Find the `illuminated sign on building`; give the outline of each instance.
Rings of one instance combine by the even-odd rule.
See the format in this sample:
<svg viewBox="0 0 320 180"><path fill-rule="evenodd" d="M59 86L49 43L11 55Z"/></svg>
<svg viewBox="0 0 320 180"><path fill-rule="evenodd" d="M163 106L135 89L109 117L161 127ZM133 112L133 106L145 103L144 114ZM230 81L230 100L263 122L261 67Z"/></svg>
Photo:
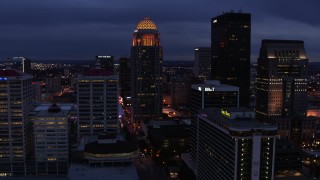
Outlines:
<svg viewBox="0 0 320 180"><path fill-rule="evenodd" d="M215 91L215 88L213 87L206 87L205 86L204 91L208 92ZM198 87L198 91L202 91L202 87Z"/></svg>
<svg viewBox="0 0 320 180"><path fill-rule="evenodd" d="M0 80L5 80L6 82L7 78L5 77L0 77Z"/></svg>
<svg viewBox="0 0 320 180"><path fill-rule="evenodd" d="M207 87L206 86L205 91L214 91L216 89L214 87L210 88L211 87Z"/></svg>
<svg viewBox="0 0 320 180"><path fill-rule="evenodd" d="M227 110L221 109L221 114L222 114L228 117L231 117L231 115Z"/></svg>

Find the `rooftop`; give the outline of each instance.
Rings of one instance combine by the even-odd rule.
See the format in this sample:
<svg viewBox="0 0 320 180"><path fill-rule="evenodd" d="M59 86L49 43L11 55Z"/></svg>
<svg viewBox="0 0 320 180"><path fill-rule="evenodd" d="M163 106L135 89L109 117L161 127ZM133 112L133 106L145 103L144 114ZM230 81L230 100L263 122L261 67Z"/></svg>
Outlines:
<svg viewBox="0 0 320 180"><path fill-rule="evenodd" d="M99 144L98 141L94 141L96 142L90 143L85 145L85 147L84 151L88 153L99 154L118 153L128 153L139 150L135 142L119 141L116 142L118 143L106 144Z"/></svg>
<svg viewBox="0 0 320 180"><path fill-rule="evenodd" d="M72 110L73 106L74 105L68 104L59 105L53 104L55 105L49 104L42 104L38 106L33 110L34 114L33 116L36 117L65 117L69 115L71 110ZM59 107L61 109L58 111L49 111L52 110L52 107L57 108Z"/></svg>
<svg viewBox="0 0 320 180"><path fill-rule="evenodd" d="M89 167L86 165L75 164L71 164L70 169L69 167L68 179L71 180L106 180L104 179L113 180L139 180L138 175L136 170L134 166L116 167Z"/></svg>
<svg viewBox="0 0 320 180"><path fill-rule="evenodd" d="M150 18L146 17L138 23L136 27L136 30L157 30L157 26L156 25Z"/></svg>
<svg viewBox="0 0 320 180"><path fill-rule="evenodd" d="M239 91L239 87L225 84L221 84L220 81L216 80L207 80L205 83L201 84L192 84L192 89L196 89L200 91L204 90L205 91Z"/></svg>
<svg viewBox="0 0 320 180"><path fill-rule="evenodd" d="M22 76L23 74L24 73L14 70L0 70L0 76L5 77L18 76Z"/></svg>
<svg viewBox="0 0 320 180"><path fill-rule="evenodd" d="M113 72L105 70L106 69L92 69L87 71L83 74L86 76L108 76L113 75Z"/></svg>
<svg viewBox="0 0 320 180"><path fill-rule="evenodd" d="M226 108L222 109L216 108L205 108L199 112L198 116L201 116L212 121L212 120L216 121L215 124L219 124L228 126L228 130L233 128L238 129L248 130L255 129L276 130L277 130L277 127L275 126L264 124L260 122L255 119L254 113L252 110L245 108Z"/></svg>

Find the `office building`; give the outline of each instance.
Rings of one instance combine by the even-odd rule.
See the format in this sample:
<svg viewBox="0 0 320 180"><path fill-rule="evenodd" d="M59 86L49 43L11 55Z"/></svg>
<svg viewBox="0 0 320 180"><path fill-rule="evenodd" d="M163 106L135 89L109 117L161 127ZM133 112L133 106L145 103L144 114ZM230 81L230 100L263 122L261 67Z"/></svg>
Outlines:
<svg viewBox="0 0 320 180"><path fill-rule="evenodd" d="M33 81L32 84L33 97L33 101L37 102L41 102L42 99L41 94L42 94L44 90L43 89L44 83L41 81Z"/></svg>
<svg viewBox="0 0 320 180"><path fill-rule="evenodd" d="M61 77L46 77L45 80L45 88L47 93L54 93L60 91L62 87L61 84Z"/></svg>
<svg viewBox="0 0 320 180"><path fill-rule="evenodd" d="M32 109L32 98L31 75L25 74L7 67L6 70L0 70L0 176L6 176L27 175L32 172L28 163L32 162L32 134L31 123L29 119L29 113Z"/></svg>
<svg viewBox="0 0 320 180"><path fill-rule="evenodd" d="M196 174L197 179L232 179L236 180L241 179L250 179L254 180L265 179L274 179L274 169L275 145L277 130L276 126L265 125L256 120L254 112L246 108L208 108L201 110L196 117L198 130L196 138L197 146L191 149L191 156L195 164L194 166L191 166ZM190 165L192 163L186 163Z"/></svg>
<svg viewBox="0 0 320 180"><path fill-rule="evenodd" d="M106 70L109 71L114 72L114 57L112 56L96 56L96 61L100 61L101 68Z"/></svg>
<svg viewBox="0 0 320 180"><path fill-rule="evenodd" d="M171 89L170 87L171 95L171 105L174 107L179 107L183 106L185 107L190 105L191 86L192 82L192 77L186 74L182 76L177 76L171 77Z"/></svg>
<svg viewBox="0 0 320 180"><path fill-rule="evenodd" d="M68 105L44 104L36 107L31 113L31 120L33 124L35 155L35 167L37 175L49 175L53 174L57 175L66 174L68 173L70 151L69 148L69 120L73 106Z"/></svg>
<svg viewBox="0 0 320 180"><path fill-rule="evenodd" d="M307 73L308 59L307 59L303 41L289 40L262 40L258 61L257 82L257 97L256 110L257 116L260 116L262 120L268 122L271 117L283 117L285 118L295 116L305 117L307 108Z"/></svg>
<svg viewBox="0 0 320 180"><path fill-rule="evenodd" d="M191 90L191 111L193 116L191 126L191 142L192 140L191 148L196 148L198 141L196 140L198 132L196 116L201 109L207 108L211 108L216 107L214 108L233 107L239 107L239 88L234 86L223 84L216 80L209 80L202 84L193 84Z"/></svg>
<svg viewBox="0 0 320 180"><path fill-rule="evenodd" d="M212 79L220 80L222 83L237 86L240 88L240 106L248 107L249 103L250 72L250 54L251 32L251 15L246 13L232 13L226 13L211 19L211 49L212 63L211 67L212 71Z"/></svg>
<svg viewBox="0 0 320 180"><path fill-rule="evenodd" d="M162 52L162 48L160 45L160 34L155 23L149 18L143 18L137 25L133 35L133 40L131 50L131 71L132 111L132 120L139 122L154 120L158 120L162 118L162 65L163 59Z"/></svg>
<svg viewBox="0 0 320 180"><path fill-rule="evenodd" d="M77 112L78 118L78 138L85 136L96 136L102 133L110 134L114 135L118 133L119 128L118 115L118 100L119 94L118 89L118 76L113 74L109 72L104 69L92 69L79 76L77 79L77 100L78 108Z"/></svg>
<svg viewBox="0 0 320 180"><path fill-rule="evenodd" d="M239 88L234 86L229 85L220 83L220 81L214 80L208 80L203 84L194 84L192 85L191 94L191 105L192 111L195 115L201 109L205 108L214 107L220 108L225 107L239 107Z"/></svg>
<svg viewBox="0 0 320 180"><path fill-rule="evenodd" d="M289 140L281 139L277 138L276 142L275 151L275 168L274 166L276 176L287 176L291 174L298 174L302 169L302 154L301 149Z"/></svg>
<svg viewBox="0 0 320 180"><path fill-rule="evenodd" d="M125 100L130 99L129 97L131 97L130 78L130 74L131 76L130 69L130 59L128 58L120 58L119 72L120 93L121 97Z"/></svg>
<svg viewBox="0 0 320 180"><path fill-rule="evenodd" d="M12 68L19 70L25 73L31 73L31 60L27 58L23 57L13 57L12 60Z"/></svg>
<svg viewBox="0 0 320 180"><path fill-rule="evenodd" d="M194 73L199 79L203 80L207 80L211 78L211 48L209 47L199 47L195 49L195 58Z"/></svg>

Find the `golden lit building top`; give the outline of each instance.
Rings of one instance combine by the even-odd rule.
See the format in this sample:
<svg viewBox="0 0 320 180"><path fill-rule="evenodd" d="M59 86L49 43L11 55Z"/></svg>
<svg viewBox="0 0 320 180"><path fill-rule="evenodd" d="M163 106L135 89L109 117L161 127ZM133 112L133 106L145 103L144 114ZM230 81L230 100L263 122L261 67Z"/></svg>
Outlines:
<svg viewBox="0 0 320 180"><path fill-rule="evenodd" d="M157 27L155 23L149 18L146 17L138 23L136 27L136 30L157 30Z"/></svg>
<svg viewBox="0 0 320 180"><path fill-rule="evenodd" d="M158 32L156 24L149 18L144 18L144 19L140 21L137 25L135 30L134 30L132 46L160 46L160 33Z"/></svg>

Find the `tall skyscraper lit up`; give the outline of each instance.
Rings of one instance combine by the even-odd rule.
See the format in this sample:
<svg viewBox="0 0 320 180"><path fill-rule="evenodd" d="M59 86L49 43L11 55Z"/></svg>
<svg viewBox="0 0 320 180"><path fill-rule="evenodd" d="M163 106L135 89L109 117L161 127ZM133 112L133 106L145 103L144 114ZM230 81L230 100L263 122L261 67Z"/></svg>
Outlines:
<svg viewBox="0 0 320 180"><path fill-rule="evenodd" d="M258 60L257 91L257 99L256 110L257 116L268 117L291 117L295 115L302 117L306 115L307 100L307 71L308 59L307 59L303 41L289 40L263 40L261 46Z"/></svg>
<svg viewBox="0 0 320 180"><path fill-rule="evenodd" d="M153 120L157 120L162 118L162 63L163 59L162 52L162 48L160 45L160 34L155 23L149 18L143 18L137 25L133 35L133 39L131 51L131 67L132 107L133 112L132 115L133 120L137 121L137 122Z"/></svg>
<svg viewBox="0 0 320 180"><path fill-rule="evenodd" d="M250 71L250 53L251 31L251 14L243 13L226 13L211 19L211 37L212 75L212 79L219 80L221 83L226 84L237 86L240 88L240 106L248 106L249 104Z"/></svg>

